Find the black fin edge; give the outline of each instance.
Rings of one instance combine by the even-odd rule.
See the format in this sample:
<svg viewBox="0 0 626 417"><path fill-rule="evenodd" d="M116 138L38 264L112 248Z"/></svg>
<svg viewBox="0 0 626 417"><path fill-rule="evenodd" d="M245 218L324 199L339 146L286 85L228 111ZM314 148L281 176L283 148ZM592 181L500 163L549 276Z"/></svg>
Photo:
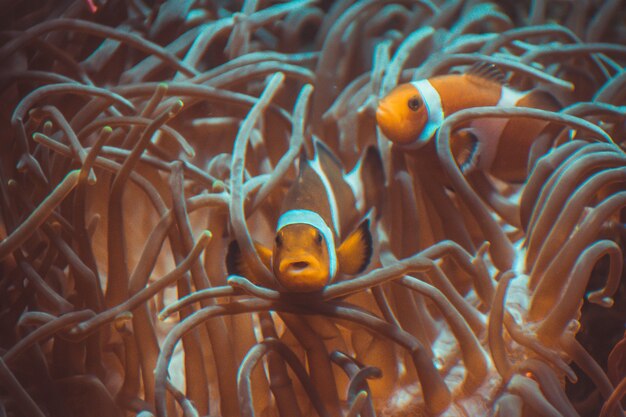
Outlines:
<svg viewBox="0 0 626 417"><path fill-rule="evenodd" d="M379 219L382 214L385 201L386 187L387 180L380 152L375 146L371 145L366 148L366 149L363 155L360 177L362 184L366 185L366 176L374 176L379 175L378 182L372 178L371 180L374 187L380 187L380 192L374 194L372 201L367 201L367 196L373 194L364 189L366 199L365 203L370 207L376 208L376 214L375 218Z"/></svg>
<svg viewBox="0 0 626 417"><path fill-rule="evenodd" d="M372 236L370 230L370 219L366 218L358 227L362 229L362 234L365 240L366 250L363 263L358 270L357 273L358 274L364 271L367 267L371 261L372 256L373 252L373 243Z"/></svg>
<svg viewBox="0 0 626 417"><path fill-rule="evenodd" d="M384 169L381 155L379 150L373 145L369 145L365 150L363 154L363 165L367 165L371 171L375 171L379 171L385 181Z"/></svg>
<svg viewBox="0 0 626 417"><path fill-rule="evenodd" d="M238 266L241 259L241 251L238 244L236 240L230 242L227 250L226 259L226 267L228 275L241 275Z"/></svg>
<svg viewBox="0 0 626 417"><path fill-rule="evenodd" d="M466 160L461 163L460 168L461 172L465 175L472 171L476 167L478 163L479 141L475 134L468 129L467 135L468 134L472 136L471 148L468 156Z"/></svg>
<svg viewBox="0 0 626 417"><path fill-rule="evenodd" d="M469 67L466 73L486 79L497 82L502 85L506 84L507 82L505 74L495 64L483 61L477 61Z"/></svg>
<svg viewBox="0 0 626 417"><path fill-rule="evenodd" d="M323 153L329 157L336 165L340 167L343 172L343 165L340 159L331 149L328 145L321 140L317 138L313 138L312 143L313 141L313 146L315 154Z"/></svg>

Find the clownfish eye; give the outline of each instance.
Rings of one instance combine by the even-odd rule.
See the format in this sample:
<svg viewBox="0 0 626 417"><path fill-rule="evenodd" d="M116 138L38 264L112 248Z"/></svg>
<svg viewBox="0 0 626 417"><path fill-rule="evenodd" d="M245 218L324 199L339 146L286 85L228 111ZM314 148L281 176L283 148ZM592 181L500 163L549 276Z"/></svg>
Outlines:
<svg viewBox="0 0 626 417"><path fill-rule="evenodd" d="M275 240L276 246L280 247L281 246L283 242L282 235L279 233L278 233L275 238Z"/></svg>
<svg viewBox="0 0 626 417"><path fill-rule="evenodd" d="M417 96L412 96L408 101L408 105L409 109L413 111L417 111L421 108L422 104L422 103L421 99Z"/></svg>
<svg viewBox="0 0 626 417"><path fill-rule="evenodd" d="M320 232L318 231L316 231L315 234L315 240L316 244L321 245L322 241L322 236Z"/></svg>

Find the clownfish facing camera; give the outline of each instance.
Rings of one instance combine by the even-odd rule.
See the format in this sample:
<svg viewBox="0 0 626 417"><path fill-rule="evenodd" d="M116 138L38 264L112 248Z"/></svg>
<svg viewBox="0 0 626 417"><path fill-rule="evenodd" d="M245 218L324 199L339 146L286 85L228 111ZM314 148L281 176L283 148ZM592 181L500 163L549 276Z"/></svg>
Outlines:
<svg viewBox="0 0 626 417"><path fill-rule="evenodd" d="M353 275L363 271L369 263L372 256L372 239L370 231L371 215L364 215L364 208L371 203L367 200L374 194L374 204L380 204L382 196L370 192L377 189L382 193L382 164L375 148L369 148L351 173L345 174L339 161L321 142L314 140L315 155L311 160L301 157L298 176L286 195L278 222L272 250L255 241L255 247L262 261L274 274L281 287L288 292L308 292L321 290L340 274ZM250 271L242 257L237 243L233 240L229 247L226 261L228 273L242 275L252 279ZM363 184L376 179L377 184ZM355 227L355 213L360 223Z"/></svg>
<svg viewBox="0 0 626 417"><path fill-rule="evenodd" d="M479 63L474 65L464 74L450 74L399 85L380 101L376 114L377 123L386 137L396 145L406 149L418 149L430 142L446 117L460 110L473 107L498 106L509 106L529 107L554 111L559 109L560 105L549 93L539 90L520 92L505 85L504 75L492 64ZM548 123L539 119L521 118L480 118L457 130L451 138L452 152L465 173L475 169L488 172L505 181L523 181L527 174L527 161L532 143Z"/></svg>

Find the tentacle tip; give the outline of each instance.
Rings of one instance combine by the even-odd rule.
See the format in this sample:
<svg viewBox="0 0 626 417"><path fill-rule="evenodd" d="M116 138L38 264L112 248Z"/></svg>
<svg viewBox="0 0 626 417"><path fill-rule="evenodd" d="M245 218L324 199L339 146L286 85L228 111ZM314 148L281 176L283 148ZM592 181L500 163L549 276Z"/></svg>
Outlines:
<svg viewBox="0 0 626 417"><path fill-rule="evenodd" d="M62 230L62 225L57 221L51 221L49 224L53 231L57 233L60 233Z"/></svg>
<svg viewBox="0 0 626 417"><path fill-rule="evenodd" d="M367 391L363 390L362 390L358 392L355 398L355 401L360 398L365 399L369 396L368 395Z"/></svg>
<svg viewBox="0 0 626 417"><path fill-rule="evenodd" d="M85 1L91 13L94 14L98 11L98 5L92 0L87 0Z"/></svg>
<svg viewBox="0 0 626 417"><path fill-rule="evenodd" d="M172 117L176 115L181 111L184 106L184 104L183 100L179 99L172 105L170 112L171 117Z"/></svg>
<svg viewBox="0 0 626 417"><path fill-rule="evenodd" d="M285 78L285 73L281 71L279 71L274 74L274 78L277 80L274 82L281 83Z"/></svg>
<svg viewBox="0 0 626 417"><path fill-rule="evenodd" d="M84 331L85 327L84 323L80 323L75 326L69 329L66 334L70 337L77 337L81 335Z"/></svg>
<svg viewBox="0 0 626 417"><path fill-rule="evenodd" d="M195 150L193 148L186 146L184 146L184 149L183 149L186 155L190 158L195 158L196 154Z"/></svg>
<svg viewBox="0 0 626 417"><path fill-rule="evenodd" d="M39 143L44 139L46 135L43 134L39 132L35 132L32 134L32 138L35 142Z"/></svg>
<svg viewBox="0 0 626 417"><path fill-rule="evenodd" d="M133 316L132 312L126 311L117 315L114 320L114 326L117 331L121 333L125 333L131 331L128 326L130 321L132 320Z"/></svg>
<svg viewBox="0 0 626 417"><path fill-rule="evenodd" d="M102 133L107 135L112 133L113 131L112 127L107 125L102 128Z"/></svg>
<svg viewBox="0 0 626 417"><path fill-rule="evenodd" d="M245 278L240 276L232 275L226 278L228 279L226 280L228 285L234 288L241 288L243 283L248 280Z"/></svg>
<svg viewBox="0 0 626 417"><path fill-rule="evenodd" d="M614 303L614 299L612 297L604 296L603 295L601 291L599 292L594 292L590 294L589 294L587 298L589 302L599 305L606 308L610 308L612 307Z"/></svg>
<svg viewBox="0 0 626 417"><path fill-rule="evenodd" d="M17 160L17 164L15 164L15 168L17 171L18 172L22 173L26 172L27 168L26 167L26 161L24 161L24 158L23 158L18 161Z"/></svg>
<svg viewBox="0 0 626 417"><path fill-rule="evenodd" d="M96 184L97 182L97 177L92 169L90 169L87 180L88 185L92 186Z"/></svg>
<svg viewBox="0 0 626 417"><path fill-rule="evenodd" d="M226 187L225 183L223 181L219 180L215 180L212 185L212 189L214 193L215 192L219 193L225 191Z"/></svg>
<svg viewBox="0 0 626 417"><path fill-rule="evenodd" d="M492 244L488 241L484 241L479 248L477 252L476 257L481 256L481 257L485 255L489 249L491 245Z"/></svg>
<svg viewBox="0 0 626 417"><path fill-rule="evenodd" d="M80 169L77 169L70 171L66 176L67 179L73 181L77 181L80 175Z"/></svg>
<svg viewBox="0 0 626 417"><path fill-rule="evenodd" d="M212 232L208 230L204 230L201 234L200 239L207 242L211 240L209 239L212 239Z"/></svg>

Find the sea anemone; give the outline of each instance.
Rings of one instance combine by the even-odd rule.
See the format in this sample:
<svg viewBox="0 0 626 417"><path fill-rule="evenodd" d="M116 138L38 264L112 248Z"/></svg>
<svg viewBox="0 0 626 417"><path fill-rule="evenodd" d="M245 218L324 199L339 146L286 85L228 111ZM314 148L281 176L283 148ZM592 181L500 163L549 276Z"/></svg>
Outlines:
<svg viewBox="0 0 626 417"><path fill-rule="evenodd" d="M3 2L1 45L0 248L0 415L13 416L332 416L620 416L625 374L626 291L623 278L626 157L624 150L626 103L626 14L621 1L342 0L336 1L114 0ZM374 224L375 256L366 272L337 281L314 293L284 292L256 253L253 240L271 241L285 191L296 176L297 158L316 138L325 142L349 171L366 148L374 146L382 157L384 182L383 199ZM376 104L398 83L466 70L477 61L495 65L516 90L540 89L553 95L564 108L557 112L528 108L472 107L447 117L427 150L407 153L393 147L376 125ZM482 171L463 172L449 148L454 129L480 118L545 120L551 126L536 138L528 158L529 175L523 183L503 182ZM225 263L227 247L235 239L251 271L250 276L227 275Z"/></svg>

